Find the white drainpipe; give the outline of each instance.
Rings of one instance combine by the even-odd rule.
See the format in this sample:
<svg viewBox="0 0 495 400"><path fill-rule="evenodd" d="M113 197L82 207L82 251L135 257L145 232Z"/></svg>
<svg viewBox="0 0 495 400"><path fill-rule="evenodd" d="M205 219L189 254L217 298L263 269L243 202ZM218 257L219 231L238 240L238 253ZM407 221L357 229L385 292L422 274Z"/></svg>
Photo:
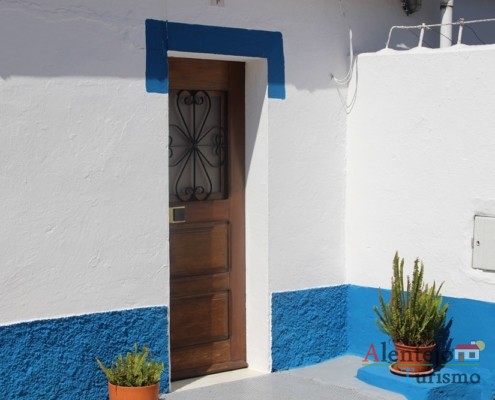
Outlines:
<svg viewBox="0 0 495 400"><path fill-rule="evenodd" d="M450 25L442 25L440 28L440 47L448 47L452 45L452 32L453 12L454 0L441 0L441 23Z"/></svg>

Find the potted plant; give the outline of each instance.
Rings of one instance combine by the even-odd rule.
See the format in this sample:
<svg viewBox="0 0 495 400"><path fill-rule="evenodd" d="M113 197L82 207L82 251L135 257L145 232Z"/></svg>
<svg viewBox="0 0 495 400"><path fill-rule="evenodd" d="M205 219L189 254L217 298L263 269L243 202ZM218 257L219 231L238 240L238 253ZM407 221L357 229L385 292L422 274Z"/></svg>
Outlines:
<svg viewBox="0 0 495 400"><path fill-rule="evenodd" d="M147 347L143 346L141 351L138 351L138 347L136 343L132 352L127 352L125 357L121 354L117 357L108 369L99 359L95 360L106 376L108 380L109 400L157 400L159 395L159 384L164 365L162 362L154 361Z"/></svg>
<svg viewBox="0 0 495 400"><path fill-rule="evenodd" d="M385 302L380 290L379 293L379 307L374 306L374 310L378 317L376 322L379 329L390 336L396 348L397 360L390 368L392 372L401 375L424 375L431 374L434 370L431 359L436 346L435 339L444 326L448 307L447 303L443 304L440 292L443 283L437 287L434 281L431 286L423 282L424 270L424 265L419 259L415 259L412 279L408 276L404 283L404 259L400 260L398 252L394 256L391 293L389 303Z"/></svg>

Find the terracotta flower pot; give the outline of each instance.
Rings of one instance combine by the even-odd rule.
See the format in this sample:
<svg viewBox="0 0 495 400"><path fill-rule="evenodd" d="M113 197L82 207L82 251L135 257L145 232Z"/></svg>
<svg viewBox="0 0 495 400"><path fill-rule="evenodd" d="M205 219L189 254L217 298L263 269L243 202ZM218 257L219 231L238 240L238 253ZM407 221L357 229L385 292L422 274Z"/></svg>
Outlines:
<svg viewBox="0 0 495 400"><path fill-rule="evenodd" d="M159 383L153 385L141 387L128 387L118 386L108 383L109 399L112 400L158 400L159 394Z"/></svg>
<svg viewBox="0 0 495 400"><path fill-rule="evenodd" d="M437 345L435 344L428 346L408 346L397 343L394 343L397 354L397 362L393 364L390 368L392 372L401 375L410 376L427 375L434 372L433 364L431 363L432 353Z"/></svg>

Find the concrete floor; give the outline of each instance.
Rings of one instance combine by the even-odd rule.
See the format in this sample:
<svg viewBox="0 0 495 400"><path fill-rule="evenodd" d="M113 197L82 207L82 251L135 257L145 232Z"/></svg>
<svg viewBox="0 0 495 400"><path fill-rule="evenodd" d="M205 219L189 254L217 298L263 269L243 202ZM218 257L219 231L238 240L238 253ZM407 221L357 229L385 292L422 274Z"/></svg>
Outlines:
<svg viewBox="0 0 495 400"><path fill-rule="evenodd" d="M367 400L371 399L390 400L406 399L404 396L377 388L360 381L355 376L358 368L362 366L362 358L353 356L345 356L317 365L293 370L261 375L253 371L254 376L239 380L221 383L215 383L223 378L212 376L209 386L187 389L195 386L195 380L173 383L172 392L160 397L165 400L225 400L229 399L244 400L250 399L265 400L334 400ZM245 370L246 375L249 375L249 370ZM242 371L239 376L243 376Z"/></svg>

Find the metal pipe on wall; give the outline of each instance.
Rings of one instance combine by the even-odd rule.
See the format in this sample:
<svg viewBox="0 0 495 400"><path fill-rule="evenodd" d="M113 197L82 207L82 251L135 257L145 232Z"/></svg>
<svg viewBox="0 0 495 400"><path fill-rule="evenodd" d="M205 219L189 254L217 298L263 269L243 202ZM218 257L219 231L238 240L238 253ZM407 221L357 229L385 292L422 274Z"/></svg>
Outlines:
<svg viewBox="0 0 495 400"><path fill-rule="evenodd" d="M441 6L440 4L441 12L441 22L442 26L440 28L440 47L448 47L453 44L452 37L453 8L454 4L454 0L441 0Z"/></svg>

